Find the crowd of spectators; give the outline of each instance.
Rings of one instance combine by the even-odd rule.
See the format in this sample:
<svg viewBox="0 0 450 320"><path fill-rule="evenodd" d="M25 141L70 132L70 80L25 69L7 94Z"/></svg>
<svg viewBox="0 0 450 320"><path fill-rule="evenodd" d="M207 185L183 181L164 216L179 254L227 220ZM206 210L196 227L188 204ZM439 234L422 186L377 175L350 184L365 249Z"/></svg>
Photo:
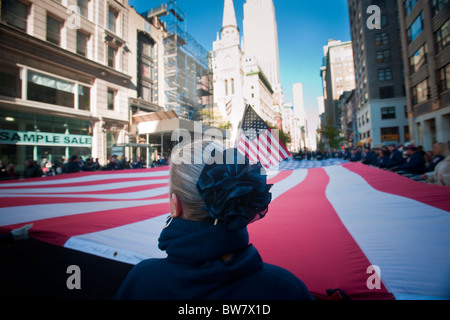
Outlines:
<svg viewBox="0 0 450 320"><path fill-rule="evenodd" d="M435 143L432 150L425 151L422 146L417 146L410 144L397 146L393 144L384 147L372 149L368 147L361 148L356 148L352 150L346 150L343 154L343 158L352 162L356 162L360 161L361 163L397 173L414 180L450 186L450 140L447 144L441 143Z"/></svg>
<svg viewBox="0 0 450 320"><path fill-rule="evenodd" d="M44 157L40 163L34 160L27 160L25 163L24 170L20 172L17 171L15 165L11 163L6 167L4 166L2 161L0 159L0 180L7 180L23 178L30 178L52 176L88 171L110 171L134 169L143 169L147 168L147 164L142 158L138 157L134 160L128 161L127 157L119 158L116 154L110 157L105 165L100 165L98 159L88 158L84 158L74 155L65 160L59 159L53 163ZM151 162L150 167L155 167L166 166L168 162L167 158L158 157L158 159Z"/></svg>
<svg viewBox="0 0 450 320"><path fill-rule="evenodd" d="M425 151L423 147L410 144L400 145L391 144L386 146L374 148L366 147L347 148L340 150L334 149L330 152L320 150L314 151L302 150L292 157L297 160L321 160L333 158L339 158L353 162L360 162L367 165L394 172L417 181L432 183L450 186L450 140L447 144L443 143L435 143L432 150Z"/></svg>

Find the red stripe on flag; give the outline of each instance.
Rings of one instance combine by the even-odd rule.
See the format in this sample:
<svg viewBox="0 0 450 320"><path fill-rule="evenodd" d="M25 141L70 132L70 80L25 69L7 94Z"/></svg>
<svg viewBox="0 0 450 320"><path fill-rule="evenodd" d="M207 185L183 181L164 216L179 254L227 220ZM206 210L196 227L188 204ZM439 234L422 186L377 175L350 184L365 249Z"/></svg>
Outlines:
<svg viewBox="0 0 450 320"><path fill-rule="evenodd" d="M30 236L35 239L56 245L63 246L70 238L75 236L97 232L122 226L157 217L169 213L169 207L168 203L161 203L148 206L135 207L128 209L123 209L111 210L68 216L54 218L27 222L27 223L33 223L33 227L30 230ZM0 229L8 230L12 230L19 227L23 227L24 223L3 227Z"/></svg>
<svg viewBox="0 0 450 320"><path fill-rule="evenodd" d="M300 184L278 197L269 207L269 212L265 218L249 226L251 241L259 251L264 261L283 267L291 271L303 281L317 298L326 298L326 290L339 288L345 292L353 299L393 299L393 295L389 293L383 285L380 290L371 290L367 288L367 280L371 274L367 274L367 269L371 264L339 218L333 207L327 199L325 192L329 179L323 168L309 170L306 179Z"/></svg>
<svg viewBox="0 0 450 320"><path fill-rule="evenodd" d="M48 195L47 197L29 197L25 196L18 198L2 198L0 208L15 207L22 206L43 205L56 204L67 203L68 206L78 203L87 202L91 202L106 201L117 202L124 201L124 199L111 199L95 198L73 197L52 197L52 195ZM161 199L168 198L168 194L158 196L145 198L145 197L137 199L138 200L157 200ZM129 201L131 199L125 199L125 201Z"/></svg>
<svg viewBox="0 0 450 320"><path fill-rule="evenodd" d="M368 167L360 163L348 163L343 165L343 167L359 175L369 183L376 190L412 199L437 208L448 211L450 212L450 201L448 201L450 195L450 191L449 187L436 185L432 185L420 182L417 182L393 172Z"/></svg>

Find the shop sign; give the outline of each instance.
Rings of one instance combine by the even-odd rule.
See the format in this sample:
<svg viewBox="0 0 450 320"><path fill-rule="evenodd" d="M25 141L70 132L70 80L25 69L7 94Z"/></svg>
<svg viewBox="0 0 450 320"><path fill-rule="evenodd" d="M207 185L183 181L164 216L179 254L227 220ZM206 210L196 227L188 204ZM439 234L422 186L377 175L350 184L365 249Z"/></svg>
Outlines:
<svg viewBox="0 0 450 320"><path fill-rule="evenodd" d="M81 146L92 147L92 137L85 135L63 134L54 133L22 131L4 130L0 129L0 144L28 145L55 146Z"/></svg>

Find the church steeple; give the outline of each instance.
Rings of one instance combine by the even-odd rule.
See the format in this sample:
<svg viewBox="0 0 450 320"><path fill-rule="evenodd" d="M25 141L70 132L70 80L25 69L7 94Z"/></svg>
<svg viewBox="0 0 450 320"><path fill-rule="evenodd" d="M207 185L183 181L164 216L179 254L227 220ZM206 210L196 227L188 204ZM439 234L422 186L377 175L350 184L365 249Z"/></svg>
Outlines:
<svg viewBox="0 0 450 320"><path fill-rule="evenodd" d="M222 28L221 35L222 33L222 38L226 38L239 37L239 29L237 25L237 23L233 1L234 0L225 0L224 7L223 23Z"/></svg>

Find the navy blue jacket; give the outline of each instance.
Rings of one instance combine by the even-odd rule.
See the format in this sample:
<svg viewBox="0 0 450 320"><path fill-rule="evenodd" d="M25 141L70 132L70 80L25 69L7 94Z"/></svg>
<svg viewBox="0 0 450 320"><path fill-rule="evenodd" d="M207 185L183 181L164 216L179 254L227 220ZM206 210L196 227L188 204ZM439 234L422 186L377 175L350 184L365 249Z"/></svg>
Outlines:
<svg viewBox="0 0 450 320"><path fill-rule="evenodd" d="M236 231L231 231L226 228L224 223L217 224L174 219L167 229L162 232L159 241L159 248L166 251L169 256L165 259L149 259L138 264L127 276L117 294L115 299L132 300L310 300L314 299L302 281L288 271L280 267L264 263L255 247L250 244L247 229ZM222 261L221 256L234 252L233 257L228 261Z"/></svg>
<svg viewBox="0 0 450 320"><path fill-rule="evenodd" d="M391 168L402 165L405 161L402 154L398 149L394 149L392 153L390 154L387 167L390 168Z"/></svg>
<svg viewBox="0 0 450 320"><path fill-rule="evenodd" d="M422 174L426 171L425 168L425 161L423 155L419 152L414 152L413 154L409 156L405 163L400 168L400 170L405 170L409 173L414 174Z"/></svg>

